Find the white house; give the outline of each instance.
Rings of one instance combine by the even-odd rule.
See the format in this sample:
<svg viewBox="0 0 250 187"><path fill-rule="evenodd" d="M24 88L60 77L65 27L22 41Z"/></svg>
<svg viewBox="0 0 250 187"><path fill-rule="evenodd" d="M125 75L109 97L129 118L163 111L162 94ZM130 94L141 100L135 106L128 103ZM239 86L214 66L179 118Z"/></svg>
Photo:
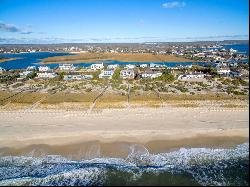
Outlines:
<svg viewBox="0 0 250 187"><path fill-rule="evenodd" d="M63 71L73 71L77 68L76 67L75 68L73 64L60 64L59 67L60 70Z"/></svg>
<svg viewBox="0 0 250 187"><path fill-rule="evenodd" d="M103 63L99 63L95 64L93 64L89 67L93 70L99 70L104 68L104 67Z"/></svg>
<svg viewBox="0 0 250 187"><path fill-rule="evenodd" d="M141 77L144 78L150 78L151 79L159 77L162 75L162 72L158 72L149 71L141 73Z"/></svg>
<svg viewBox="0 0 250 187"><path fill-rule="evenodd" d="M141 64L140 67L143 68L147 68L148 66L148 64Z"/></svg>
<svg viewBox="0 0 250 187"><path fill-rule="evenodd" d="M76 75L72 74L74 75L64 75L64 78L63 79L67 81L70 80L81 80L85 79L85 76L80 74L74 74Z"/></svg>
<svg viewBox="0 0 250 187"><path fill-rule="evenodd" d="M44 78L46 79L49 78L47 79L54 78L58 75L56 73L52 72L40 72L38 73L37 74L38 79L39 78Z"/></svg>
<svg viewBox="0 0 250 187"><path fill-rule="evenodd" d="M99 76L99 78L111 78L113 76L114 72L113 70L103 70Z"/></svg>
<svg viewBox="0 0 250 187"><path fill-rule="evenodd" d="M26 71L19 73L19 74L21 78L27 78L25 77L33 72L31 71Z"/></svg>
<svg viewBox="0 0 250 187"><path fill-rule="evenodd" d="M164 65L158 64L150 63L150 68L162 68L163 66Z"/></svg>
<svg viewBox="0 0 250 187"><path fill-rule="evenodd" d="M124 79L134 79L135 75L135 74L133 69L128 69L126 70L121 70L120 73L120 77Z"/></svg>
<svg viewBox="0 0 250 187"><path fill-rule="evenodd" d="M191 73L187 74L183 74L178 76L178 80L182 80L195 79L203 79L205 76L205 74L201 73Z"/></svg>
<svg viewBox="0 0 250 187"><path fill-rule="evenodd" d="M119 67L119 65L117 64L111 64L107 66L107 69L115 69Z"/></svg>
<svg viewBox="0 0 250 187"><path fill-rule="evenodd" d="M135 67L135 65L131 64L127 64L125 67L125 68L130 69L134 69Z"/></svg>
<svg viewBox="0 0 250 187"><path fill-rule="evenodd" d="M50 70L51 69L47 66L39 66L38 68L39 72L45 72Z"/></svg>
<svg viewBox="0 0 250 187"><path fill-rule="evenodd" d="M36 66L29 66L25 69L28 71L36 70Z"/></svg>

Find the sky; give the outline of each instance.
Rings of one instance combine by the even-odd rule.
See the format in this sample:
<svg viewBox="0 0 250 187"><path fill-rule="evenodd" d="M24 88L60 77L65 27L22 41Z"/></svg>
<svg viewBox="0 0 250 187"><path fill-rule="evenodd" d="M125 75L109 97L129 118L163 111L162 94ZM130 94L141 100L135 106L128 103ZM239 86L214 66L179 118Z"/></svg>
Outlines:
<svg viewBox="0 0 250 187"><path fill-rule="evenodd" d="M249 39L249 0L0 0L0 43L95 43L140 42L159 42L182 41L217 40L236 39Z"/></svg>

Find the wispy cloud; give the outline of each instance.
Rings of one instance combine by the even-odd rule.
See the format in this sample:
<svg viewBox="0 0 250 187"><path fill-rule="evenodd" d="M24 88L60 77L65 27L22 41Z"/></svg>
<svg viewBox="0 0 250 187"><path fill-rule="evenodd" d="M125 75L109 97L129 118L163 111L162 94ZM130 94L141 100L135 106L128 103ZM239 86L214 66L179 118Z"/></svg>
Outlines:
<svg viewBox="0 0 250 187"><path fill-rule="evenodd" d="M163 4L162 5L163 8L169 8L167 9L178 8L182 8L186 6L186 4L183 0L182 2L178 1L174 1L170 2L167 2Z"/></svg>
<svg viewBox="0 0 250 187"><path fill-rule="evenodd" d="M10 24L0 23L0 30L6 31L9 32L20 32L20 29L14 25Z"/></svg>
<svg viewBox="0 0 250 187"><path fill-rule="evenodd" d="M8 24L1 22L0 23L0 30L7 32L17 33L24 34L30 34L34 33L32 31L28 31L24 29L22 29L17 26L12 24Z"/></svg>

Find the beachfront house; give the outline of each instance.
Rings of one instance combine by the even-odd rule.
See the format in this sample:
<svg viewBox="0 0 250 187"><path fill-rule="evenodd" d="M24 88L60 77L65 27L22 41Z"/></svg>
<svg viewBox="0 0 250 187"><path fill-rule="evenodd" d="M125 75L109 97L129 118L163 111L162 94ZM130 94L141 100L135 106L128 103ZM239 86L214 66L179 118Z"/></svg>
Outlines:
<svg viewBox="0 0 250 187"><path fill-rule="evenodd" d="M74 80L80 80L89 79L93 79L93 75L87 75L76 73L73 73L65 75L64 76L63 80L67 81Z"/></svg>
<svg viewBox="0 0 250 187"><path fill-rule="evenodd" d="M77 68L76 67L75 68L73 64L60 64L59 66L59 70L62 71L73 71Z"/></svg>
<svg viewBox="0 0 250 187"><path fill-rule="evenodd" d="M95 63L97 64L93 64L90 66L91 70L95 70L94 71L103 69L104 67L103 63Z"/></svg>
<svg viewBox="0 0 250 187"><path fill-rule="evenodd" d="M161 76L162 74L162 72L147 71L141 73L141 78L148 79L146 78L150 79L153 79Z"/></svg>
<svg viewBox="0 0 250 187"><path fill-rule="evenodd" d="M124 79L134 79L135 75L135 73L133 69L124 69L126 70L121 70L120 73L120 77Z"/></svg>
<svg viewBox="0 0 250 187"><path fill-rule="evenodd" d="M49 79L54 78L58 75L56 73L52 72L38 72L37 74L37 78L42 79Z"/></svg>
<svg viewBox="0 0 250 187"><path fill-rule="evenodd" d="M114 72L114 70L104 70L100 73L102 74L99 74L99 78L111 78L113 76Z"/></svg>
<svg viewBox="0 0 250 187"><path fill-rule="evenodd" d="M119 67L119 65L117 64L111 64L107 66L107 69L115 69Z"/></svg>
<svg viewBox="0 0 250 187"><path fill-rule="evenodd" d="M204 79L205 78L205 74L200 72L193 72L195 73L191 73L183 74L179 75L177 79L179 80L183 80L196 79Z"/></svg>
<svg viewBox="0 0 250 187"><path fill-rule="evenodd" d="M50 67L46 66L39 66L38 68L39 72L43 72L50 71Z"/></svg>
<svg viewBox="0 0 250 187"><path fill-rule="evenodd" d="M71 74L67 75L64 75L63 81L64 80L68 81L73 80L81 80L85 79L85 76L80 74Z"/></svg>

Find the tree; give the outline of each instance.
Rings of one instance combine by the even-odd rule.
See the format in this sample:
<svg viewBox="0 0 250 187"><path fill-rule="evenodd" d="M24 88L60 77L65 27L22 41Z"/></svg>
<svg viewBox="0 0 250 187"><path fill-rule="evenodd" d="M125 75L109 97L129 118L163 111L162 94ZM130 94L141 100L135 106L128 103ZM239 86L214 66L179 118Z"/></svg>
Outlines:
<svg viewBox="0 0 250 187"><path fill-rule="evenodd" d="M99 70L95 71L93 74L93 78L94 80L98 80L99 78L99 74L102 72Z"/></svg>
<svg viewBox="0 0 250 187"><path fill-rule="evenodd" d="M117 68L114 73L112 77L112 79L116 80L120 77L120 73L121 69L119 68Z"/></svg>
<svg viewBox="0 0 250 187"><path fill-rule="evenodd" d="M60 72L59 75L59 80L63 80L64 76L65 74L66 76L66 72Z"/></svg>
<svg viewBox="0 0 250 187"><path fill-rule="evenodd" d="M166 82L173 82L175 79L174 75L170 73L170 70L166 68L165 68L162 73L162 75L157 79L162 80Z"/></svg>

